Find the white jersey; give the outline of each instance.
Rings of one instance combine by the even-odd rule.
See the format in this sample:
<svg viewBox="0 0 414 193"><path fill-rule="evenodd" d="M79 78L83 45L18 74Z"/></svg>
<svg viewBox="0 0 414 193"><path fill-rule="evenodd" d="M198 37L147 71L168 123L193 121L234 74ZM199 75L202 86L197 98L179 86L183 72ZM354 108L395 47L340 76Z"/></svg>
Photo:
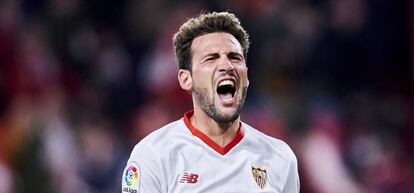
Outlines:
<svg viewBox="0 0 414 193"><path fill-rule="evenodd" d="M282 141L263 134L245 123L241 123L239 130L234 139L226 147L221 147L192 125L189 119L193 112L187 112L183 119L173 122L152 133L139 142L133 150L122 176L122 193L256 193L260 192L285 193L299 193L299 180L296 157L288 145Z"/></svg>

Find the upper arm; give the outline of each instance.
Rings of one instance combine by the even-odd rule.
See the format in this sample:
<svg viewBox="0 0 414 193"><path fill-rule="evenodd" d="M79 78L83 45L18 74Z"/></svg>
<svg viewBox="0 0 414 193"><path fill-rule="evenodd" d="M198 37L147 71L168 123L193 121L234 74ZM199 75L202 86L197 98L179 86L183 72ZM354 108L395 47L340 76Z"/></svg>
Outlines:
<svg viewBox="0 0 414 193"><path fill-rule="evenodd" d="M295 158L293 159L292 159L287 171L286 181L285 186L283 190L284 193L299 193L300 188L300 184L298 170L298 166L296 158Z"/></svg>
<svg viewBox="0 0 414 193"><path fill-rule="evenodd" d="M129 160L122 174L122 193L162 193L162 182L160 176L160 161L153 152L147 152L139 147L135 147L133 151Z"/></svg>
<svg viewBox="0 0 414 193"><path fill-rule="evenodd" d="M287 152L288 162L286 173L285 185L283 189L283 192L286 193L299 193L300 189L300 183L298 171L298 164L297 159L294 153L289 146L285 143L286 148Z"/></svg>

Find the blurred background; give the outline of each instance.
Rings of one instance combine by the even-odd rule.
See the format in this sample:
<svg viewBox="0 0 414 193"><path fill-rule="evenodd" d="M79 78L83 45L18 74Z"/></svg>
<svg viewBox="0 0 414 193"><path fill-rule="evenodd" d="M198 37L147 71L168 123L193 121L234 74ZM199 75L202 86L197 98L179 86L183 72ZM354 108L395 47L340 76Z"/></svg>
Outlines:
<svg viewBox="0 0 414 193"><path fill-rule="evenodd" d="M182 0L87 0L1 0L0 5L0 193L40 193L45 192L68 193L120 192L122 170L134 145L151 131L179 118L191 107L191 97L179 88L176 77L177 67L172 49L172 36L186 19L203 11L230 11L235 13L250 34L252 45L247 59L250 79L250 87L242 119L265 133L284 140L291 146L298 158L302 193L414 193L414 119L412 89L414 32L414 5L406 1L368 0L207 0L200 1Z"/></svg>

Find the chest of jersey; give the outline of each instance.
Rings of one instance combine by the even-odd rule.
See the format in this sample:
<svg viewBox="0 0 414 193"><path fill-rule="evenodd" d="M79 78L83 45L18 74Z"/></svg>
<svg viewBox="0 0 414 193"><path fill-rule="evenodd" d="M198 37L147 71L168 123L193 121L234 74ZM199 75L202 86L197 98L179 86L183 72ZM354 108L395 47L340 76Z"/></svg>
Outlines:
<svg viewBox="0 0 414 193"><path fill-rule="evenodd" d="M169 163L166 169L168 178L167 180L169 189L166 192L173 193L177 192L184 193L200 193L204 192L213 193L245 193L259 192L276 193L280 192L283 185L283 166L278 166L278 163L272 163L275 159L271 152L267 153L262 150L249 146L243 147L236 147L226 154L222 155L218 153L206 146L193 144L187 146L185 145L178 149L175 155L170 158Z"/></svg>

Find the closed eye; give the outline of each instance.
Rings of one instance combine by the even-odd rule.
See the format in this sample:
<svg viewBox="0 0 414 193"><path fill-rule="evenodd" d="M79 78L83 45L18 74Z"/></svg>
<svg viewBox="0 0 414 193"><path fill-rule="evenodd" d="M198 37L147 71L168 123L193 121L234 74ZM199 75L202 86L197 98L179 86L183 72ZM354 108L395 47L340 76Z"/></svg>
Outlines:
<svg viewBox="0 0 414 193"><path fill-rule="evenodd" d="M209 57L204 60L206 61L211 61L215 59L214 57Z"/></svg>
<svg viewBox="0 0 414 193"><path fill-rule="evenodd" d="M240 54L231 52L231 53L228 54L228 56L230 60L239 62L240 61L244 61L244 57L241 55Z"/></svg>
<svg viewBox="0 0 414 193"><path fill-rule="evenodd" d="M211 54L207 55L205 59L204 58L203 63L206 62L214 61L215 59L219 58L219 54Z"/></svg>

